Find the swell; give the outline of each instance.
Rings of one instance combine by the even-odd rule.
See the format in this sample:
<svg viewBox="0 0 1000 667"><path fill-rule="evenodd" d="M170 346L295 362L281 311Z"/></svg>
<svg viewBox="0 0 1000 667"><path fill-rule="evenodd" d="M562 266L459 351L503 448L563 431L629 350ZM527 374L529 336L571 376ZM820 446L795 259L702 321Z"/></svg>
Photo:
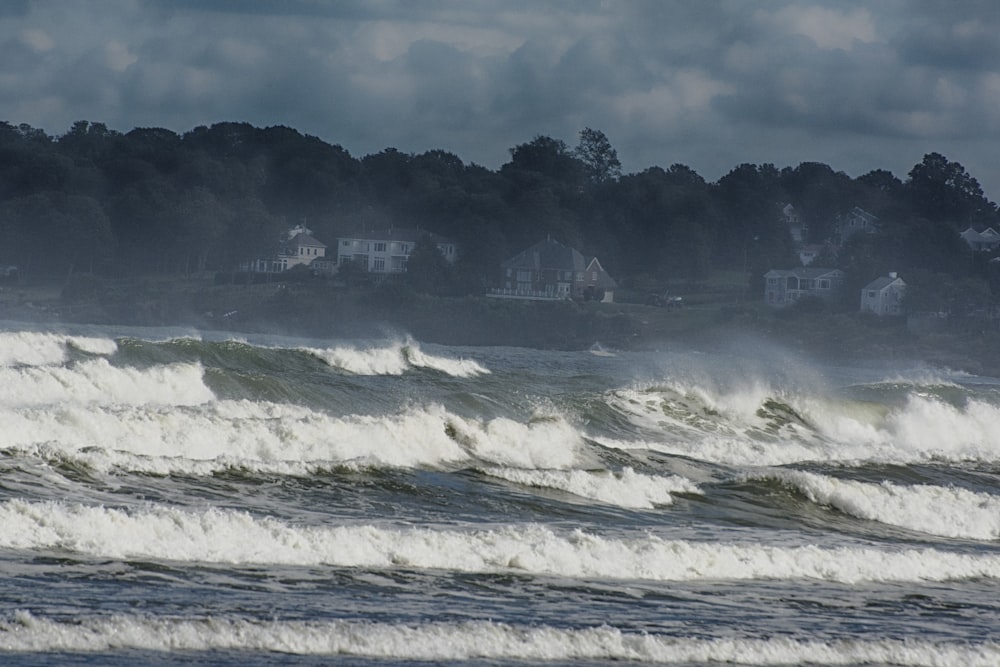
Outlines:
<svg viewBox="0 0 1000 667"><path fill-rule="evenodd" d="M608 626L574 629L553 626L521 625L483 621L398 624L346 620L324 621L263 621L240 618L182 618L147 615L90 616L66 622L20 610L0 623L0 652L93 653L123 650L201 652L266 652L275 654L349 656L406 661L459 661L479 659L542 662L573 660L670 664L717 663L751 665L798 664L836 665L881 664L908 667L936 667L942 665L963 665L969 667L992 667L1000 662L1000 645L994 642L954 643L917 640L800 639L781 637L761 638L699 639L647 632L630 632Z"/></svg>
<svg viewBox="0 0 1000 667"><path fill-rule="evenodd" d="M537 524L514 524L486 529L437 529L378 525L302 526L238 511L221 509L189 510L166 506L120 509L67 503L12 500L0 503L0 546L7 549L57 551L97 558L144 559L236 565L271 564L379 569L436 570L470 573L520 573L530 575L615 580L689 581L809 579L840 583L945 581L1000 578L1000 554L964 553L932 548L879 548L861 545L826 548L810 545L770 545L758 543L664 539L646 534L623 537L608 537L579 530L565 531Z"/></svg>
<svg viewBox="0 0 1000 667"><path fill-rule="evenodd" d="M938 536L991 541L1000 539L1000 497L989 493L977 492L957 487L926 484L899 484L886 480L876 483L841 478L796 470L774 470L747 477L759 479L770 479L789 486L815 503L833 508L850 516Z"/></svg>

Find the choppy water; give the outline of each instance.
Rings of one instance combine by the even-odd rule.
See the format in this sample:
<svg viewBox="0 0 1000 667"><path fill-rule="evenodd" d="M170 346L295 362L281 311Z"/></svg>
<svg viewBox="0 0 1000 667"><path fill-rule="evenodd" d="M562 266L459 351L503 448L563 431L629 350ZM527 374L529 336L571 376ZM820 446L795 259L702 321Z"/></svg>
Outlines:
<svg viewBox="0 0 1000 667"><path fill-rule="evenodd" d="M1000 381L927 368L822 368L776 351L548 352L508 348L444 348L407 340L341 341L253 338L163 330L43 332L10 325L0 333L0 656L1 664L360 664L592 665L619 662L659 664L996 666L1000 659Z"/></svg>

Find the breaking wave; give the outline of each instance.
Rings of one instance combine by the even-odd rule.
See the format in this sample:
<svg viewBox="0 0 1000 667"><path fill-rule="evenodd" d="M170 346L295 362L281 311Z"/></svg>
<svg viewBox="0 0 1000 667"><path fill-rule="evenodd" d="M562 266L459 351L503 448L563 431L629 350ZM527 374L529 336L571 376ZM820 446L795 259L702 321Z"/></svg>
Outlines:
<svg viewBox="0 0 1000 667"><path fill-rule="evenodd" d="M790 486L802 493L813 502L829 506L855 517L940 536L989 540L1000 539L1000 497L959 488L928 485L905 486L886 481L878 484L838 478L801 471L771 471L757 478L773 479Z"/></svg>
<svg viewBox="0 0 1000 667"><path fill-rule="evenodd" d="M929 548L879 549L868 547L831 548L669 540L648 535L625 539L604 537L579 530L564 534L538 524L518 524L486 530L441 530L425 528L390 528L373 525L318 527L294 525L270 518L256 518L248 513L221 509L197 511L161 506L121 509L54 502L29 502L13 500L0 503L0 547L11 549L58 550L100 558L130 559L143 558L234 564L272 564L366 568L435 569L474 573L514 573L596 579L678 581L705 580L811 579L844 583L872 582L941 581L981 578L1000 579L1000 555L963 554Z"/></svg>
<svg viewBox="0 0 1000 667"><path fill-rule="evenodd" d="M89 354L98 355L113 355L117 350L117 344L114 340L96 337L74 336L62 334L19 331L21 332L0 332L0 367L19 366L48 366L62 364L68 359L71 348L75 348Z"/></svg>
<svg viewBox="0 0 1000 667"><path fill-rule="evenodd" d="M319 358L331 366L356 375L400 375L414 368L431 369L455 377L469 377L489 373L487 369L472 359L454 359L425 353L415 341L408 340L383 346L361 348L348 346L321 349L304 348L305 351Z"/></svg>
<svg viewBox="0 0 1000 667"><path fill-rule="evenodd" d="M550 626L523 626L486 621L397 624L360 621L261 621L233 618L180 618L133 615L92 616L65 623L20 610L0 623L0 652L102 652L119 650L272 652L287 655L353 656L404 661L458 661L478 659L542 662L574 660L595 661L602 660L665 664L719 663L745 665L845 665L878 664L902 667L938 667L942 666L993 667L1000 662L1000 644L990 641L974 644L885 639L802 640L789 637L697 639L623 630L607 626L573 629Z"/></svg>
<svg viewBox="0 0 1000 667"><path fill-rule="evenodd" d="M636 439L596 437L601 444L617 449L647 449L728 465L751 466L776 466L811 461L862 461L906 463L925 461L1000 461L1000 405L980 398L963 398L953 403L923 391L910 391L899 406L805 394L779 393L765 386L726 393L712 392L703 387L657 387L614 391L605 396L608 405L627 419L642 436Z"/></svg>
<svg viewBox="0 0 1000 667"><path fill-rule="evenodd" d="M569 471L553 470L530 470L510 468L489 468L484 471L490 476L526 486L553 489L567 492L580 497L622 507L640 509L651 509L672 504L674 493L701 494L700 490L691 480L675 475L667 477L646 475L635 472L632 468L626 467L621 472L574 470Z"/></svg>

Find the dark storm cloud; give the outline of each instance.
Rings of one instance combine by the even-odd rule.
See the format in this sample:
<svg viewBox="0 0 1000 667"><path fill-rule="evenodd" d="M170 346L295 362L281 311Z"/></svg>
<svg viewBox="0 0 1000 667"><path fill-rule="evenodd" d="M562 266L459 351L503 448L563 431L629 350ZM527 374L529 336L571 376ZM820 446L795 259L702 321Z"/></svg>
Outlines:
<svg viewBox="0 0 1000 667"><path fill-rule="evenodd" d="M1000 3L965 1L947 3L892 0L876 3L842 1L698 2L653 0L576 2L424 1L111 0L71 3L40 0L4 5L0 39L0 118L61 133L79 119L98 120L120 130L161 125L178 131L226 120L294 127L363 155L391 146L413 153L442 147L468 160L496 168L509 158L508 148L544 133L575 145L578 131L587 126L605 131L629 172L681 161L713 181L738 163L823 161L854 176L881 167L902 175L933 150L963 163L996 198L1000 183L995 163L1000 129Z"/></svg>

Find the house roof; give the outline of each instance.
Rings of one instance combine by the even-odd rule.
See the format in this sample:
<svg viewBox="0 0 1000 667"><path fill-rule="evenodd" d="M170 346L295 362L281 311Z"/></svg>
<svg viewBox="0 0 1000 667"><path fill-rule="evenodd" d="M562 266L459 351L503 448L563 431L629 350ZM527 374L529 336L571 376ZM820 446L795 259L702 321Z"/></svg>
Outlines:
<svg viewBox="0 0 1000 667"><path fill-rule="evenodd" d="M617 288L617 282L604 270L596 256L594 256L589 260L586 270L591 271L598 270L598 283L601 288L606 289L613 289Z"/></svg>
<svg viewBox="0 0 1000 667"><path fill-rule="evenodd" d="M851 217L863 219L866 223L873 224L878 222L879 218L873 214L857 206L853 206L847 217Z"/></svg>
<svg viewBox="0 0 1000 667"><path fill-rule="evenodd" d="M992 228L988 228L981 232L977 232L971 226L959 234L968 244L980 243L988 245L993 245L1000 244L1000 235Z"/></svg>
<svg viewBox="0 0 1000 667"><path fill-rule="evenodd" d="M824 277L841 277L845 274L839 269L804 267L797 267L792 269L772 269L765 274L765 278L795 277L801 279L814 279Z"/></svg>
<svg viewBox="0 0 1000 667"><path fill-rule="evenodd" d="M906 286L905 282L901 278L888 276L884 276L877 278L864 287L862 291L879 291L891 285Z"/></svg>
<svg viewBox="0 0 1000 667"><path fill-rule="evenodd" d="M391 228L380 230L376 230L368 232L364 231L350 235L341 236L340 239L351 240L384 241L415 242L428 235L435 244L450 244L455 242L450 239L434 233L419 229L411 228L403 228L389 227Z"/></svg>
<svg viewBox="0 0 1000 667"><path fill-rule="evenodd" d="M319 247L326 248L327 246L307 232L299 232L288 241L288 245L291 247L301 247L305 246L312 247Z"/></svg>
<svg viewBox="0 0 1000 667"><path fill-rule="evenodd" d="M541 241L502 263L503 268L518 268L538 270L545 269L552 269L568 271L583 271L587 269L588 263L581 252L548 238Z"/></svg>

